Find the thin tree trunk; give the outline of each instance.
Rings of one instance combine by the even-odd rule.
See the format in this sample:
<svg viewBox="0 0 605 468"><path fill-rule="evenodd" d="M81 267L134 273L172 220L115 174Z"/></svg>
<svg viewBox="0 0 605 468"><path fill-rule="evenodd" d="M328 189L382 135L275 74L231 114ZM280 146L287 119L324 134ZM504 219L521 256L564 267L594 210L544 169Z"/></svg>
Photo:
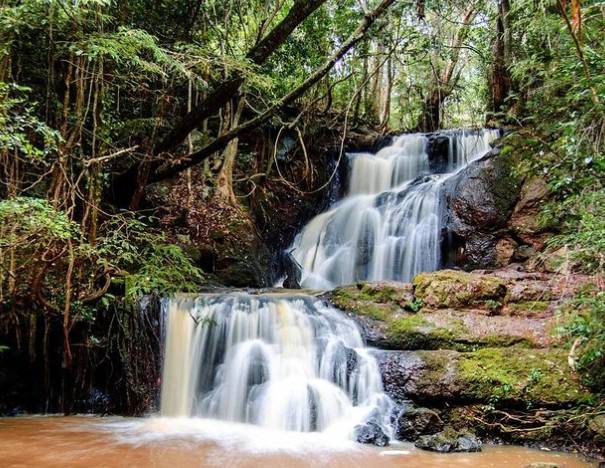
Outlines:
<svg viewBox="0 0 605 468"><path fill-rule="evenodd" d="M451 55L444 68L442 73L434 72L434 79L433 88L424 103L420 119L419 125L425 132L433 132L441 127L441 108L444 102L454 89L459 73L454 74L460 58L460 51L468 35L472 23L477 15L478 11L475 5L471 5L466 11L460 27L456 33L453 41L450 47L452 51Z"/></svg>
<svg viewBox="0 0 605 468"><path fill-rule="evenodd" d="M223 162L217 178L216 194L232 206L237 206L237 200L233 188L233 172L235 161L237 156L239 139L234 137L227 145L223 153ZM240 99L237 103L228 103L230 122L227 130L232 130L238 127L244 105L244 100Z"/></svg>
<svg viewBox="0 0 605 468"><path fill-rule="evenodd" d="M508 22L507 18L510 8L508 0L498 0L498 13L496 21L496 37L494 45L494 62L492 67L490 88L492 100L491 109L494 115L504 111L505 106L505 102L510 93L512 80L508 68L510 58L509 51L510 45L507 38L510 33L507 29Z"/></svg>

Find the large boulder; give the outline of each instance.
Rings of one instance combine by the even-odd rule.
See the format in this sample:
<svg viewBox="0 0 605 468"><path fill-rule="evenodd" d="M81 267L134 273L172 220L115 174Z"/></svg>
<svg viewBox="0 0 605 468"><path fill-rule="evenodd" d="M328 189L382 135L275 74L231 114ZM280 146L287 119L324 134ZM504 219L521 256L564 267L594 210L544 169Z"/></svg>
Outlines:
<svg viewBox="0 0 605 468"><path fill-rule="evenodd" d="M545 180L538 177L534 177L525 181L521 189L519 199L510 218L510 228L517 238L535 250L542 250L547 236L539 222L539 215L543 208L545 201L549 195L550 190Z"/></svg>
<svg viewBox="0 0 605 468"><path fill-rule="evenodd" d="M440 404L444 401L488 403L496 401L521 407L549 406L558 407L570 404L577 404L587 399L589 395L567 364L567 351L560 349L528 349L511 347L507 348L486 348L471 352L459 352L451 350L417 351L385 351L376 355L382 372L385 391L397 401L411 399L416 402Z"/></svg>
<svg viewBox="0 0 605 468"><path fill-rule="evenodd" d="M482 305L487 301L503 301L507 291L506 284L504 280L494 276L475 274L451 270L443 270L436 272L419 274L413 279L414 295L427 305L434 308L459 307L465 307L477 305Z"/></svg>
<svg viewBox="0 0 605 468"><path fill-rule="evenodd" d="M439 415L434 411L427 408L417 407L407 404L398 406L394 414L395 435L398 440L402 440L413 441L417 440L419 436L434 434L444 429L444 424Z"/></svg>
<svg viewBox="0 0 605 468"><path fill-rule="evenodd" d="M199 262L204 270L214 275L222 285L239 287L264 287L272 285L275 279L272 275L273 257L267 246L263 241L249 213L241 207L234 207L216 197L201 206L192 208L188 211L187 220L190 231L191 242L201 251Z"/></svg>
<svg viewBox="0 0 605 468"><path fill-rule="evenodd" d="M445 220L450 258L455 257L454 262L469 268L483 268L495 266L503 254L497 250L498 241L506 236L508 222L519 196L520 182L512 173L509 160L501 154L500 148L496 148L444 181L444 203L446 210Z"/></svg>

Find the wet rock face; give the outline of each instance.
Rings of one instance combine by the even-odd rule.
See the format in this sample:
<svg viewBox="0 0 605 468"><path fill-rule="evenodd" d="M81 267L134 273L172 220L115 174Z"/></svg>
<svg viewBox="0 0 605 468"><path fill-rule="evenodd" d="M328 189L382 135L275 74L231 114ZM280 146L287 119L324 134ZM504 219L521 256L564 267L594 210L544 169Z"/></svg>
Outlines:
<svg viewBox="0 0 605 468"><path fill-rule="evenodd" d="M194 207L189 210L187 218L192 244L200 249L203 254L199 262L203 270L213 274L222 285L239 287L263 287L270 286L274 280L272 273L272 255L268 248L261 238L249 214L239 207L233 207L216 198L199 207Z"/></svg>
<svg viewBox="0 0 605 468"><path fill-rule="evenodd" d="M506 235L508 222L519 196L520 182L512 175L506 159L500 156L500 150L496 148L480 159L471 164L444 182L444 203L446 207L446 229L449 239L446 251L460 251L456 262L468 268L484 268L496 265L503 252L497 250L498 241Z"/></svg>
<svg viewBox="0 0 605 468"><path fill-rule="evenodd" d="M372 420L371 420L363 424L357 425L354 429L354 440L363 444L370 444L382 447L389 445L389 438L382 429L379 424Z"/></svg>
<svg viewBox="0 0 605 468"><path fill-rule="evenodd" d="M443 453L456 452L477 452L481 451L482 443L474 434L464 431L456 431L449 428L444 431L433 435L425 435L420 437L415 443L415 447L425 450Z"/></svg>
<svg viewBox="0 0 605 468"><path fill-rule="evenodd" d="M443 173L447 172L448 166L449 147L450 141L449 137L446 134L439 133L428 134L428 145L427 152L429 156L429 163L431 172L436 173Z"/></svg>
<svg viewBox="0 0 605 468"><path fill-rule="evenodd" d="M510 228L517 238L528 246L536 250L543 250L547 235L541 228L539 224L539 215L545 200L549 196L550 189L544 180L540 178L535 177L525 181L522 187L519 200L515 207L510 220Z"/></svg>

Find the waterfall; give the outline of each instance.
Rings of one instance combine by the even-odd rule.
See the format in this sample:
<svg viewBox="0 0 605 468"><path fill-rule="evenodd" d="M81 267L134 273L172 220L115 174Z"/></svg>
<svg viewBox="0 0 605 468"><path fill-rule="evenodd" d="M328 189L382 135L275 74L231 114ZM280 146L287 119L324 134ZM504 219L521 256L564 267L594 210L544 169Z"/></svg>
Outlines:
<svg viewBox="0 0 605 468"><path fill-rule="evenodd" d="M349 179L347 195L330 209L311 220L297 236L291 249L291 255L301 268L301 286L313 288L329 288L362 280L386 280L409 281L417 272L437 270L441 263L441 186L446 177L486 153L490 148L490 143L498 137L499 130L485 130L475 131L449 131L440 135L449 139L445 165L446 174L430 174L429 136L425 134L407 134L397 137L392 143L375 154L355 153L349 155Z"/></svg>
<svg viewBox="0 0 605 468"><path fill-rule="evenodd" d="M305 296L231 294L207 294L192 298L184 296L164 300L164 358L161 397L161 415L173 417L202 417L255 424L274 429L303 432L331 430L351 435L354 427L371 419L382 427L386 435L391 432L389 420L393 402L383 393L381 376L376 360L364 346L363 340L355 323L317 298Z"/></svg>

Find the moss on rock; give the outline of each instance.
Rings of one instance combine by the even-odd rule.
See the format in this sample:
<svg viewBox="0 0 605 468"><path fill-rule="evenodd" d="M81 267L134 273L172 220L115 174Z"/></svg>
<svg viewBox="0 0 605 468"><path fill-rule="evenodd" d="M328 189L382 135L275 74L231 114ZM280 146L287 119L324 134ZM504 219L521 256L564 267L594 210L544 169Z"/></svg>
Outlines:
<svg viewBox="0 0 605 468"><path fill-rule="evenodd" d="M485 348L472 353L462 353L458 361L457 378L461 383L464 394L475 400L491 402L512 400L530 405L540 404L551 405L559 405L581 401L589 396L582 387L567 364L567 351L560 349L531 350L514 348Z"/></svg>
<svg viewBox="0 0 605 468"><path fill-rule="evenodd" d="M390 316L402 310L413 298L410 285L404 284L382 283L358 283L353 285L336 288L330 295L330 301L338 308L360 315L383 321L387 321Z"/></svg>
<svg viewBox="0 0 605 468"><path fill-rule="evenodd" d="M486 301L503 302L507 292L506 282L498 277L451 270L443 270L430 273L422 273L413 278L414 293L415 297L420 299L429 306L435 308L440 308L480 306L485 306Z"/></svg>

